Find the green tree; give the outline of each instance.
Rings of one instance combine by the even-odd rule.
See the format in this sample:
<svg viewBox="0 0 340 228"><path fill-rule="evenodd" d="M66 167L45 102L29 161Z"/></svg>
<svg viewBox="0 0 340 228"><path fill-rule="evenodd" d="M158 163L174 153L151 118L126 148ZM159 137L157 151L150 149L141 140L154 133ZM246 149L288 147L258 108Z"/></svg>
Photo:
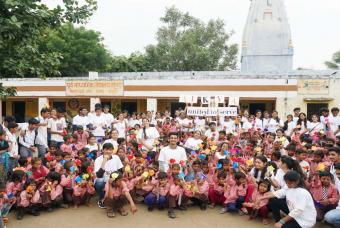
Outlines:
<svg viewBox="0 0 340 228"><path fill-rule="evenodd" d="M42 52L39 48L39 41L41 37L46 36L50 29L56 29L66 22L79 23L84 23L92 14L96 9L97 5L95 0L81 0L82 4L77 0L64 0L55 7L49 7L40 0L0 0L0 77L38 77L55 76L59 74L58 68L60 64L61 54L56 52Z"/></svg>
<svg viewBox="0 0 340 228"><path fill-rule="evenodd" d="M340 51L336 52L333 56L331 61L326 61L325 63L328 68L333 69L340 69Z"/></svg>
<svg viewBox="0 0 340 228"><path fill-rule="evenodd" d="M214 20L210 20L207 24L187 13L180 12L176 7L166 8L165 16L160 19L164 24L158 31L156 35L157 41L157 45L150 45L146 47L146 58L149 63L152 70L159 71L189 71L193 70L200 71L226 70L235 69L237 61L237 55L238 49L236 44L228 44L229 39L233 32L226 32L224 23L221 19Z"/></svg>
<svg viewBox="0 0 340 228"><path fill-rule="evenodd" d="M112 63L110 71L115 72L143 72L150 71L151 69L145 55L142 54L138 52L136 52L127 57L125 56L114 56L112 60Z"/></svg>
<svg viewBox="0 0 340 228"><path fill-rule="evenodd" d="M16 88L12 87L4 87L2 82L1 84L0 82L0 100L6 99L6 97L11 96L15 96L16 94Z"/></svg>
<svg viewBox="0 0 340 228"><path fill-rule="evenodd" d="M46 36L42 37L40 49L43 53L60 53L62 57L60 60L60 65L58 69L62 76L75 76L93 71L102 72L109 70L111 65L112 60L111 56L102 43L103 38L101 37L100 33L92 30L88 30L83 27L75 28L73 24L69 23L66 23L56 30L51 30Z"/></svg>

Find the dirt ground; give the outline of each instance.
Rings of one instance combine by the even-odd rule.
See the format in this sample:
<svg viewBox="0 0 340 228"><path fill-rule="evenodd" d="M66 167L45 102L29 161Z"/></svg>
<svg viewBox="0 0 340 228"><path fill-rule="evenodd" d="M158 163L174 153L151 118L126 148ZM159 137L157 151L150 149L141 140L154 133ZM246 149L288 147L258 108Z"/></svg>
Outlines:
<svg viewBox="0 0 340 228"><path fill-rule="evenodd" d="M250 227L254 228L261 227L272 227L272 225L266 226L262 225L261 220L252 220L250 221L244 216L225 214L219 214L220 208L208 209L202 212L199 208L193 207L189 208L188 211L176 211L177 218L173 219L168 219L166 210L162 211L155 210L152 212L148 212L145 205L138 205L138 212L133 215L130 212L128 216L124 217L117 214L115 218L110 218L106 217L105 209L99 209L96 205L90 208L83 206L78 209L58 209L52 212L42 212L40 216L36 217L29 215L25 215L24 219L20 221L16 220L14 213L11 213L9 217L10 221L6 228L37 228L41 227L48 228L74 228L83 227L90 228L94 227L99 228L113 227L126 228L183 228L191 227L200 228L245 228ZM329 227L319 223L316 227Z"/></svg>

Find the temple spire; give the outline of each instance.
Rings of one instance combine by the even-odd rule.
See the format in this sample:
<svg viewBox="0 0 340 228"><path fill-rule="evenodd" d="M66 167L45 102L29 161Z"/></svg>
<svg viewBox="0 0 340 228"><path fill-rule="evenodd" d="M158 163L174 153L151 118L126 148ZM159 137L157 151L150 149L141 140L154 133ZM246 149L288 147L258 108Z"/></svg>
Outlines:
<svg viewBox="0 0 340 228"><path fill-rule="evenodd" d="M291 33L284 5L282 0L252 0L243 36L242 46L241 69L242 72L287 72L292 70L293 64L293 52L294 54L291 38Z"/></svg>

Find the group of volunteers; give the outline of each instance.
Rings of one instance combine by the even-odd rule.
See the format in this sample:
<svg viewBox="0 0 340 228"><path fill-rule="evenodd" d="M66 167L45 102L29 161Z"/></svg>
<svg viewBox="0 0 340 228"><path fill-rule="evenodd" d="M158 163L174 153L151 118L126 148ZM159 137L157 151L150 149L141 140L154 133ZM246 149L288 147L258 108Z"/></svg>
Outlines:
<svg viewBox="0 0 340 228"><path fill-rule="evenodd" d="M95 198L99 207L105 210L105 215L109 218L114 218L117 214L125 217L128 213L124 206L128 204L132 213L137 212L137 205L144 203L150 213L154 210L166 211L168 218L176 218L176 211L198 206L202 211L218 207L219 213L236 213L244 216L248 219L261 219L263 224L273 224L277 228L311 228L319 221L340 228L340 122L339 109L335 107L330 110L324 108L309 117L298 108L293 109L293 114L280 119L278 111L270 112L257 110L254 116L245 111L241 112L238 116L196 117L186 115L186 110L177 110L172 117L169 111L162 112L130 113L125 111L114 116L110 112L110 107L96 104L94 110L90 112L84 107L79 108L79 114L69 120L62 108L52 109L43 108L37 118L29 119L27 125L17 124L12 116L4 117L0 126L0 227L9 222L7 216L10 211L15 211L18 221L28 215L39 216L41 211L53 212L56 208L77 208L82 205L90 206Z"/></svg>

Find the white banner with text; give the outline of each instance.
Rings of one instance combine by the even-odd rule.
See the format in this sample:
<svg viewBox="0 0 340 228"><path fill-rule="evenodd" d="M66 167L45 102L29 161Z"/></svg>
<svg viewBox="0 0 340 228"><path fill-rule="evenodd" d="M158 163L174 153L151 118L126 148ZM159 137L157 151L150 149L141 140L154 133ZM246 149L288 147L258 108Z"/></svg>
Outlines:
<svg viewBox="0 0 340 228"><path fill-rule="evenodd" d="M238 114L237 107L187 107L187 115L192 116L237 116Z"/></svg>

